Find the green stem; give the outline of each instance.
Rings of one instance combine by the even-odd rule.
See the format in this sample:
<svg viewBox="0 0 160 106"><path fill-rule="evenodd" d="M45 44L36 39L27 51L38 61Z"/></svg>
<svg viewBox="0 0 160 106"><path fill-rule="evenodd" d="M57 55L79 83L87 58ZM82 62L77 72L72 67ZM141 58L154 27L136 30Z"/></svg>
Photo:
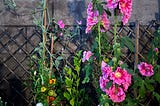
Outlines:
<svg viewBox="0 0 160 106"><path fill-rule="evenodd" d="M114 23L114 45L117 41L117 29L118 21L118 17L116 15L114 18L115 22Z"/></svg>
<svg viewBox="0 0 160 106"><path fill-rule="evenodd" d="M98 40L99 50L99 54L101 57L101 37L100 26L100 22L98 22Z"/></svg>

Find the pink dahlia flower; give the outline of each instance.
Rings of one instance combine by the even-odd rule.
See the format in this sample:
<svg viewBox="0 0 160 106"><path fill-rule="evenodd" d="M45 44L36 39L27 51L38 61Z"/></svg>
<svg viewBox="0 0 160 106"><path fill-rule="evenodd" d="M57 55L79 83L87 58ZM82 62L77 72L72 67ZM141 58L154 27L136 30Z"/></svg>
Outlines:
<svg viewBox="0 0 160 106"><path fill-rule="evenodd" d="M106 92L107 88L106 90L106 86L109 81L106 77L102 76L101 76L99 81L101 90L105 92Z"/></svg>
<svg viewBox="0 0 160 106"><path fill-rule="evenodd" d="M121 87L118 87L114 85L112 85L107 91L106 89L106 94L109 95L110 99L114 102L119 102L117 103L124 101L126 96L125 93Z"/></svg>
<svg viewBox="0 0 160 106"><path fill-rule="evenodd" d="M127 82L129 86L131 82L131 76L126 70L121 68L122 67L117 67L116 71L114 72L112 72L110 80L111 79L112 79L114 83L118 84L119 85L127 84ZM126 88L127 88L127 87L126 86Z"/></svg>
<svg viewBox="0 0 160 106"><path fill-rule="evenodd" d="M58 20L58 22L57 22L60 28L62 29L66 26L65 25L62 20Z"/></svg>
<svg viewBox="0 0 160 106"><path fill-rule="evenodd" d="M109 9L113 9L117 7L119 0L106 0L107 4L107 6Z"/></svg>
<svg viewBox="0 0 160 106"><path fill-rule="evenodd" d="M151 64L148 64L144 62L141 62L138 66L139 72L144 76L152 76L154 73L153 68Z"/></svg>
<svg viewBox="0 0 160 106"><path fill-rule="evenodd" d="M87 62L92 55L92 52L90 51L84 51L83 54L82 62L85 62L87 59Z"/></svg>
<svg viewBox="0 0 160 106"><path fill-rule="evenodd" d="M131 15L132 7L132 0L119 0L119 7L120 11L122 14L123 15L122 18L123 25L125 25L128 21Z"/></svg>
<svg viewBox="0 0 160 106"><path fill-rule="evenodd" d="M109 24L110 24L109 20L105 11L104 11L102 15L100 16L102 27L103 25L103 29L100 29L102 30L105 29L103 30L108 30L109 28Z"/></svg>

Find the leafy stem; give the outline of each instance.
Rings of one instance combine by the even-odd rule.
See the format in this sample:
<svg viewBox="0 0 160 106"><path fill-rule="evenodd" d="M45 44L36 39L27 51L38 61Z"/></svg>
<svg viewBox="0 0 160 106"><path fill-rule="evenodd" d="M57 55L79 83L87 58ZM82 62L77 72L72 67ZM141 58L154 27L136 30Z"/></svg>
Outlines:
<svg viewBox="0 0 160 106"><path fill-rule="evenodd" d="M100 20L98 23L98 40L99 50L99 54L101 57L101 38L100 25Z"/></svg>

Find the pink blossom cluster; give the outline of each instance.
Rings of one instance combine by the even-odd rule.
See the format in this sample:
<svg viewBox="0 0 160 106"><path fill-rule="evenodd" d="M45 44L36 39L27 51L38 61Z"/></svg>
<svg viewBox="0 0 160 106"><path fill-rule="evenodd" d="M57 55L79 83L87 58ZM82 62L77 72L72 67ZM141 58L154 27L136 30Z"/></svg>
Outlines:
<svg viewBox="0 0 160 106"><path fill-rule="evenodd" d="M125 92L127 92L127 90L131 83L131 76L126 70L121 68L122 67L117 67L115 71L114 71L111 69L113 68L108 65L103 61L102 60L101 68L102 72L102 76L101 76L99 81L100 83L100 87L102 91L106 92L106 93L110 98L113 102L120 102L124 101L126 96ZM112 85L108 88L107 89L107 84L109 84L109 82L112 82Z"/></svg>
<svg viewBox="0 0 160 106"><path fill-rule="evenodd" d="M84 51L83 54L82 62L85 62L87 60L88 61L92 55L92 52L90 51Z"/></svg>
<svg viewBox="0 0 160 106"><path fill-rule="evenodd" d="M111 9L119 8L121 13L122 13L122 21L124 26L128 21L131 16L132 6L132 0L106 0L107 4L107 6L110 10Z"/></svg>
<svg viewBox="0 0 160 106"><path fill-rule="evenodd" d="M100 30L104 30L102 31L107 30L108 30L109 26L109 22L110 23L108 19L107 15L105 11L102 13L103 14L99 16L99 14L98 10L93 10L93 6L92 2L90 2L87 9L87 15L88 13L87 20L87 24L86 33L90 33L88 32L91 31L92 27L98 23L100 19L101 25L104 27Z"/></svg>
<svg viewBox="0 0 160 106"><path fill-rule="evenodd" d="M153 66L150 64L144 63L146 62L140 62L142 63L138 64L138 68L140 73L144 76L152 76L154 73Z"/></svg>
<svg viewBox="0 0 160 106"><path fill-rule="evenodd" d="M101 31L105 31L109 29L109 24L110 24L109 20L105 11L103 11L102 15L99 15L99 14L98 10L94 9L93 8L93 4L94 3L90 2L87 9L87 24L86 33L90 33L88 32L91 31L92 27L98 23L99 22L100 22L103 28L101 28ZM118 8L120 11L122 15L122 21L124 26L128 21L131 16L132 6L132 0L106 0L107 4L107 6L106 4L107 8L112 9Z"/></svg>

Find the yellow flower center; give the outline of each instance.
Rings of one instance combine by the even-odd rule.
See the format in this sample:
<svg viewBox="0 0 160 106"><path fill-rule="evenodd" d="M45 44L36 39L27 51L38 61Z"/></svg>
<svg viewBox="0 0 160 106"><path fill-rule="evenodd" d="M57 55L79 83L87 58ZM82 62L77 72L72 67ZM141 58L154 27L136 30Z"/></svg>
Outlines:
<svg viewBox="0 0 160 106"><path fill-rule="evenodd" d="M115 75L116 78L120 78L121 77L121 73L120 72L116 72Z"/></svg>

